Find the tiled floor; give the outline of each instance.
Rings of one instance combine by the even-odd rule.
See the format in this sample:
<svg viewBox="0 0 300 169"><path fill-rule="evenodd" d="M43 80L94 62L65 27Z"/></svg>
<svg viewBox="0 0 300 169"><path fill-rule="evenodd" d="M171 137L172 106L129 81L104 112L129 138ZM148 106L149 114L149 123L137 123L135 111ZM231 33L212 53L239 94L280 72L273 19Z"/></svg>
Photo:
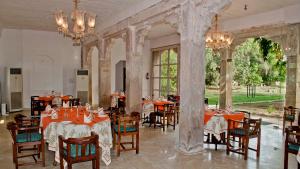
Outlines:
<svg viewBox="0 0 300 169"><path fill-rule="evenodd" d="M248 161L244 161L242 156L234 154L226 155L225 150L225 146L219 146L218 151L215 151L213 145L209 146L205 145L205 150L200 154L188 156L181 153L176 150L176 134L178 130L174 131L171 128L164 132L159 129L155 129L146 127L141 127L140 146L140 154L136 155L134 151L121 153L121 157L116 157L114 149L112 152L112 163L107 167L102 161L100 168L109 169L195 169L243 169L259 169L283 169L283 141L282 134L280 129L275 129L271 123L271 125L262 125L262 138L261 157L257 160L254 152L250 151L249 157ZM0 117L0 169L13 169L11 139L9 133L6 129L6 123L12 119L13 115L5 117ZM57 169L60 167L52 165L54 153L47 150L46 153L46 169ZM92 168L91 163L86 163L76 164L72 167L76 169ZM290 169L296 169L296 156L290 155L289 159ZM19 167L22 169L29 169L33 168L37 169L42 168L39 164L38 165L30 166ZM251 144L256 143L251 140Z"/></svg>

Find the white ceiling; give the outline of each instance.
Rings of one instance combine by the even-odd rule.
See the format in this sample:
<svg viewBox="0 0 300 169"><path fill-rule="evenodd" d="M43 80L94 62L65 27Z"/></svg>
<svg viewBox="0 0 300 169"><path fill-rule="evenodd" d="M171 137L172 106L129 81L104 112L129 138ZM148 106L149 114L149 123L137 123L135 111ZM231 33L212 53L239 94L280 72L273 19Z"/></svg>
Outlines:
<svg viewBox="0 0 300 169"><path fill-rule="evenodd" d="M54 31L56 30L54 17L53 15L56 10L61 9L69 13L71 12L73 4L71 0L0 0L0 24L7 28L33 29L38 30L47 30ZM142 3L148 3L156 0L81 0L79 6L80 8L90 12L93 12L97 14L97 24L100 24L113 18L120 14L126 10L130 10L137 11L138 6ZM269 11L298 3L300 3L300 0L233 0L232 5L221 14L221 20L226 20ZM170 34L171 29L165 26L161 26L152 31L152 37L162 36L160 34ZM244 5L248 4L248 10L244 11Z"/></svg>
<svg viewBox="0 0 300 169"><path fill-rule="evenodd" d="M49 30L53 31L56 30L54 16L54 12L60 9L68 13L69 15L73 7L73 0L0 0L0 22L4 27L11 28L31 29L42 30ZM125 10L129 10L131 8L134 10L135 7L141 3L148 1L146 0L80 0L79 7L80 8L86 11L97 14L97 24L102 24L100 23L106 21Z"/></svg>
<svg viewBox="0 0 300 169"><path fill-rule="evenodd" d="M235 19L236 18L243 17L248 15L252 15L260 13L262 13L278 9L288 6L300 3L300 0L233 0L232 4L220 14L221 16L221 20ZM246 3L248 8L249 9L245 10L244 11L244 7Z"/></svg>

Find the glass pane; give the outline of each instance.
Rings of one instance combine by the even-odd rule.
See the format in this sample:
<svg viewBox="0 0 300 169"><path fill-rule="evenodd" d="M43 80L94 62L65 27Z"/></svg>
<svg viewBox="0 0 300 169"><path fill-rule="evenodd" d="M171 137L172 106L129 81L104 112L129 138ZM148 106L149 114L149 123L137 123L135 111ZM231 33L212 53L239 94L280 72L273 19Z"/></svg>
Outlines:
<svg viewBox="0 0 300 169"><path fill-rule="evenodd" d="M153 89L156 90L157 89L158 91L160 86L159 83L159 78L154 78L153 81Z"/></svg>
<svg viewBox="0 0 300 169"><path fill-rule="evenodd" d="M170 91L169 89L171 95L172 92L172 94L176 94L177 90L177 78L176 77L174 78L170 78Z"/></svg>
<svg viewBox="0 0 300 169"><path fill-rule="evenodd" d="M153 69L153 73L152 77L160 77L160 75L159 70L160 66L154 66Z"/></svg>
<svg viewBox="0 0 300 169"><path fill-rule="evenodd" d="M177 65L170 65L169 68L169 77L177 77Z"/></svg>
<svg viewBox="0 0 300 169"><path fill-rule="evenodd" d="M168 77L168 66L166 65L162 65L161 68L161 77Z"/></svg>
<svg viewBox="0 0 300 169"><path fill-rule="evenodd" d="M160 58L159 51L154 51L153 54L153 65L159 65L160 63Z"/></svg>
<svg viewBox="0 0 300 169"><path fill-rule="evenodd" d="M171 49L170 52L170 59L169 63L171 64L174 63L172 64L177 63L177 54L175 49Z"/></svg>
<svg viewBox="0 0 300 169"><path fill-rule="evenodd" d="M157 100L159 97L159 91L154 90L153 93L153 100Z"/></svg>
<svg viewBox="0 0 300 169"><path fill-rule="evenodd" d="M161 94L160 95L164 97L168 96L167 95L168 87L168 79L166 78L162 78L161 81Z"/></svg>
<svg viewBox="0 0 300 169"><path fill-rule="evenodd" d="M168 64L168 50L164 50L161 54L161 64Z"/></svg>

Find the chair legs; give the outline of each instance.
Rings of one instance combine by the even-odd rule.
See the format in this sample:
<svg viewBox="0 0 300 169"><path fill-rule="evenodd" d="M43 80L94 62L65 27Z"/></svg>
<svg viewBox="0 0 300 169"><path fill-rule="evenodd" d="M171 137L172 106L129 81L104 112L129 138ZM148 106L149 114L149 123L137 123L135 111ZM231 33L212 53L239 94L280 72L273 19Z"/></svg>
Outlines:
<svg viewBox="0 0 300 169"><path fill-rule="evenodd" d="M140 153L139 152L139 133L137 133L136 138L136 154Z"/></svg>

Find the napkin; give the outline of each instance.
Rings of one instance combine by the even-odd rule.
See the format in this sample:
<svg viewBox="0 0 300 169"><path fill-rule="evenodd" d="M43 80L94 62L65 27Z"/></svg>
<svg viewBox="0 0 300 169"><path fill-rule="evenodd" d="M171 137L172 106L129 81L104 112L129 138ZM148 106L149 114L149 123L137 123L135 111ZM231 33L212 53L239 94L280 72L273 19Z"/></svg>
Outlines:
<svg viewBox="0 0 300 169"><path fill-rule="evenodd" d="M56 110L52 109L51 118L52 119L58 119L58 114Z"/></svg>
<svg viewBox="0 0 300 169"><path fill-rule="evenodd" d="M121 91L120 96L125 96L125 94L126 93L122 92Z"/></svg>
<svg viewBox="0 0 300 169"><path fill-rule="evenodd" d="M151 100L151 96L147 96L146 95L145 100Z"/></svg>
<svg viewBox="0 0 300 169"><path fill-rule="evenodd" d="M50 112L51 108L52 109L50 105L47 105L45 109L46 112Z"/></svg>
<svg viewBox="0 0 300 169"><path fill-rule="evenodd" d="M69 101L65 102L63 100L63 108L69 108Z"/></svg>
<svg viewBox="0 0 300 169"><path fill-rule="evenodd" d="M86 103L85 107L86 105L86 109L88 112L91 108L91 107L89 103Z"/></svg>
<svg viewBox="0 0 300 169"><path fill-rule="evenodd" d="M104 108L102 106L100 109L100 106L97 110L98 114L98 116L105 115L104 110Z"/></svg>
<svg viewBox="0 0 300 169"><path fill-rule="evenodd" d="M88 123L92 122L93 117L92 119L92 113L89 113L88 117L85 113L84 116L84 123Z"/></svg>

